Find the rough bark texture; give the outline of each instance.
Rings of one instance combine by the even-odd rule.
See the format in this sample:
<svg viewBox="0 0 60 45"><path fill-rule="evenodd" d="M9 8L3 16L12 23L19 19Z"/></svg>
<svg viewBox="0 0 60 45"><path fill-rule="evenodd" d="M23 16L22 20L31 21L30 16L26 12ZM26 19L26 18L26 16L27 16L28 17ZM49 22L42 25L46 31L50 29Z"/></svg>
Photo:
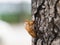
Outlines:
<svg viewBox="0 0 60 45"><path fill-rule="evenodd" d="M60 0L32 0L32 14L33 20L35 20L34 28L36 32L37 36L37 38L33 38L32 41L32 45L60 45L59 42L60 44Z"/></svg>

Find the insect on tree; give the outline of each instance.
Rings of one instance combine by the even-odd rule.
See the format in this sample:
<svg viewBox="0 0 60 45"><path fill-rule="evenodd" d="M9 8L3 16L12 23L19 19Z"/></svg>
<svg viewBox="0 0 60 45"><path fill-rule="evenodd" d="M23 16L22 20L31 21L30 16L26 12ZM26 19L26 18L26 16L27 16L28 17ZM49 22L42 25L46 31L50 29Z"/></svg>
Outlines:
<svg viewBox="0 0 60 45"><path fill-rule="evenodd" d="M35 37L32 36L34 38L32 39L32 45L59 45L59 43L56 42L60 42L60 13L59 12L60 11L60 0L32 0L32 22L35 22L33 23L33 26L30 25L31 29L29 29L30 31L32 31L31 29L33 29L33 32L31 32L31 34L30 35L32 35L33 32L35 32L34 34L35 34ZM28 21L27 21L28 22ZM29 24L28 25L29 25ZM28 27L28 26L27 26ZM28 30L28 29L27 29ZM28 31L29 32L29 31ZM59 41L58 40L59 40Z"/></svg>

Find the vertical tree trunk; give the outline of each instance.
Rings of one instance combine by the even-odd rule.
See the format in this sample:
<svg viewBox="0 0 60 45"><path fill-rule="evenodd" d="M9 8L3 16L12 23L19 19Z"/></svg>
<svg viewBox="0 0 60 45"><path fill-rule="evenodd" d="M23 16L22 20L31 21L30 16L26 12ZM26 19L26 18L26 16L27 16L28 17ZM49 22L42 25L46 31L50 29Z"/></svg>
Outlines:
<svg viewBox="0 0 60 45"><path fill-rule="evenodd" d="M32 14L33 20L35 20L34 28L36 32L37 36L37 37L32 39L32 45L60 45L59 42L60 44L60 0L32 0Z"/></svg>

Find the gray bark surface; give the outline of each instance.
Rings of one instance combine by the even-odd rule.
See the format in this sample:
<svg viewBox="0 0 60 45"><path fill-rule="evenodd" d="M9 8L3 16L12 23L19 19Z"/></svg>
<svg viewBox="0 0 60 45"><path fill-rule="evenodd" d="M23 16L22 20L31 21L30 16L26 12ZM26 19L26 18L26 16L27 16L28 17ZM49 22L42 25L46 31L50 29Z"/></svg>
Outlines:
<svg viewBox="0 0 60 45"><path fill-rule="evenodd" d="M60 0L32 0L32 19L35 20L34 28L36 32L37 36L37 37L32 39L32 45L60 45Z"/></svg>

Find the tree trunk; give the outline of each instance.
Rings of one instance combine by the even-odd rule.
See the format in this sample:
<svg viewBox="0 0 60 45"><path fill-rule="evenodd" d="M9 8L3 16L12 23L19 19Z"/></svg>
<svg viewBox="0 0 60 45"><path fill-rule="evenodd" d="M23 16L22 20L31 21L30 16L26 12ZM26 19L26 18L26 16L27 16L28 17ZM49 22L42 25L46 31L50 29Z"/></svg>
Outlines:
<svg viewBox="0 0 60 45"><path fill-rule="evenodd" d="M60 45L59 42L60 44L60 0L32 0L32 19L35 21L34 26L35 32L36 30L37 37L32 39L32 45Z"/></svg>

